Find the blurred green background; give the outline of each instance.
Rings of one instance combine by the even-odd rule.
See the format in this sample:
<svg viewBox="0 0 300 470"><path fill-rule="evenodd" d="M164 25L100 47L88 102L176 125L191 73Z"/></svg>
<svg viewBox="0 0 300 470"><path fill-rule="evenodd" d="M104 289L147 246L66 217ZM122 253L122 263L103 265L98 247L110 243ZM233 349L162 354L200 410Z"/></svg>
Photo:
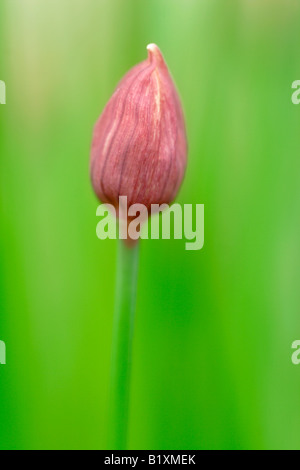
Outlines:
<svg viewBox="0 0 300 470"><path fill-rule="evenodd" d="M120 78L129 68L146 58L146 45L152 41L160 46L177 84L185 109L189 141L189 165L178 203L205 203L205 247L199 252L185 250L185 241L142 241L133 363L129 445L131 449L251 449L300 448L300 370L291 361L291 343L300 337L300 222L299 215L300 193L300 107L291 104L291 82L300 79L300 2L289 0L0 0L0 79L7 83L7 105L0 105L0 338L7 346L7 365L0 367L0 449L103 449L106 445L108 387L115 279L116 242L96 239L96 201L89 180L89 152L93 125Z"/></svg>

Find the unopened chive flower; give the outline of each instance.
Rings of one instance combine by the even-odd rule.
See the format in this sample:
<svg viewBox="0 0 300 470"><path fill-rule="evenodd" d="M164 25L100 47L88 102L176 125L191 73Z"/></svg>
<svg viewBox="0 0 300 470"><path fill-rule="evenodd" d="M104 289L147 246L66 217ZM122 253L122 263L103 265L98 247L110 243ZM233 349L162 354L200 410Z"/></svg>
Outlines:
<svg viewBox="0 0 300 470"><path fill-rule="evenodd" d="M187 155L187 146L184 119L179 97L163 57L158 47L154 43L147 46L149 58L131 69L120 82L95 126L92 146L91 165L91 174L93 187L100 201L113 204L118 213L119 196L127 196L128 207L137 202L150 209L151 204L171 203L175 197L181 184L185 171Z"/></svg>
<svg viewBox="0 0 300 470"><path fill-rule="evenodd" d="M161 52L155 44L148 45L148 58L131 69L120 82L95 126L91 154L91 175L94 191L102 202L112 204L116 210L116 215L120 216L119 197L126 196L128 208L134 204L143 204L149 210L152 204L169 204L175 198L184 176L187 158L187 144L184 119L179 97ZM125 245L121 239L119 243L116 301L113 333L110 400L109 449L126 449L128 420L130 372L137 277L138 253L138 244Z"/></svg>

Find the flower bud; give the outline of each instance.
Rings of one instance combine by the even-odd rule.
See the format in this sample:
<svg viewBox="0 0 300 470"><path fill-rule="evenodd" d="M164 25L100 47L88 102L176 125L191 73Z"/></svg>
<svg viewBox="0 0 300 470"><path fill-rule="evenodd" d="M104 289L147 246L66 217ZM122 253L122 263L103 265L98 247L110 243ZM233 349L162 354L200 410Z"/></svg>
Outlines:
<svg viewBox="0 0 300 470"><path fill-rule="evenodd" d="M93 187L97 196L102 202L112 204L119 214L119 196L127 196L128 206L137 203L145 205L149 211L151 204L170 204L176 196L184 175L187 156L187 145L183 113L177 92L163 57L158 47L154 43L147 46L149 58L131 69L120 82L95 126L94 131L91 156L91 175Z"/></svg>

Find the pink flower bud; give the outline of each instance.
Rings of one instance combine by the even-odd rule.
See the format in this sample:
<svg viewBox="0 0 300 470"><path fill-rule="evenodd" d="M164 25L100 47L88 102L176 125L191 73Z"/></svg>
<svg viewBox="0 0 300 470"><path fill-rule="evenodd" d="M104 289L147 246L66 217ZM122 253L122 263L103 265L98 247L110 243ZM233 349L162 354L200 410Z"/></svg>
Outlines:
<svg viewBox="0 0 300 470"><path fill-rule="evenodd" d="M133 67L120 82L95 126L91 154L91 174L93 187L97 196L102 202L113 204L118 214L119 196L127 196L128 206L136 203L144 204L149 211L151 204L171 203L179 190L185 171L187 156L187 146L184 119L179 97L163 57L158 47L154 43L148 46L148 59Z"/></svg>

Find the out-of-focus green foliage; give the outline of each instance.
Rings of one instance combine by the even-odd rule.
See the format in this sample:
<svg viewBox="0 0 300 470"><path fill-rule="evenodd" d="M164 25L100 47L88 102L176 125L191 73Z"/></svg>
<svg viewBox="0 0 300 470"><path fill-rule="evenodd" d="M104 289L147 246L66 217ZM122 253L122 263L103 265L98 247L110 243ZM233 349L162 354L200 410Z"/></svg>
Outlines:
<svg viewBox="0 0 300 470"><path fill-rule="evenodd" d="M0 107L0 339L7 343L7 366L0 366L0 449L79 449L105 448L108 385L115 278L116 242L96 239L96 201L89 182L89 152L92 127L119 79L129 68L146 57L146 45L153 41L160 46L177 84L184 104L189 138L189 165L178 203L205 203L205 248L199 252L185 251L183 241L146 241L142 242L134 350L130 428L130 449L300 448L300 371L291 362L291 343L300 337L300 303L299 292L300 264L300 184L300 108L291 104L291 83L300 78L299 34L300 6L297 1L279 0L0 0L0 79L7 83L7 104Z"/></svg>

